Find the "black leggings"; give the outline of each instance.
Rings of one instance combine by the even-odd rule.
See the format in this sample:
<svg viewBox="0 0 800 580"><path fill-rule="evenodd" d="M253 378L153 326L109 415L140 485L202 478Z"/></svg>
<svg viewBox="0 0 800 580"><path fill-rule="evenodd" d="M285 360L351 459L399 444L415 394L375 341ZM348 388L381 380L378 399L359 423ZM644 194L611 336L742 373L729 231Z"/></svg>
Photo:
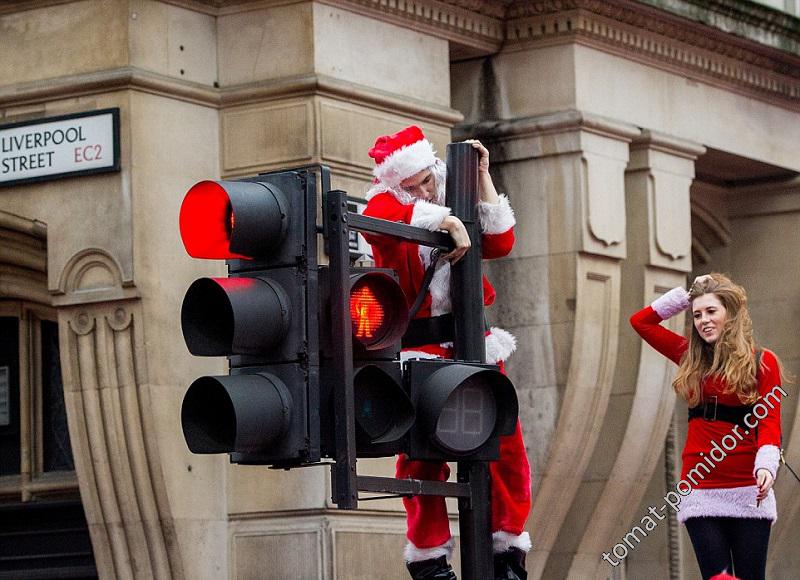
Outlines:
<svg viewBox="0 0 800 580"><path fill-rule="evenodd" d="M697 517L686 520L685 524L693 545L703 579L707 580L711 577L724 571L734 575L742 580L764 580L769 538L772 522L767 519L737 518L729 517Z"/></svg>

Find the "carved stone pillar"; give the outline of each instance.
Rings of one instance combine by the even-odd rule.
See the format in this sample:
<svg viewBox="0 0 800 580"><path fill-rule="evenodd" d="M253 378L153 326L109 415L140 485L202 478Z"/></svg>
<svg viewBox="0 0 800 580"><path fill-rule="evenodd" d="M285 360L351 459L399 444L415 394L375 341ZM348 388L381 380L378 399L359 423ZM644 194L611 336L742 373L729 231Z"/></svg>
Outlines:
<svg viewBox="0 0 800 580"><path fill-rule="evenodd" d="M559 577L563 572L549 569L556 560L562 561L556 542L574 502L597 441L607 407L616 360L619 319L621 261L626 255L624 183L629 141L640 132L635 128L575 111L566 112L496 124L480 136L494 143L494 164L499 167L499 183L514 195L513 203L517 216L517 243L512 258L489 266L501 292L497 311L499 322L517 334L519 349L510 362L510 372L520 393L521 419L531 453L535 498L529 526L534 548L528 558L530 578Z"/></svg>
<svg viewBox="0 0 800 580"><path fill-rule="evenodd" d="M74 257L63 271L60 287L64 294L55 299L59 314L61 361L69 430L75 458L75 465L100 577L117 579L178 578L183 577L181 562L174 540L174 532L162 474L145 361L141 303L134 290L122 288L119 265L106 252L87 250Z"/></svg>
<svg viewBox="0 0 800 580"><path fill-rule="evenodd" d="M604 481L567 576L576 579L600 576L611 571L608 563L602 560L602 554L609 551L643 517L648 515L647 508L640 505L656 468L664 446L664 439L672 417L675 399L671 386L675 368L670 361L651 348L646 347L626 322L630 314L653 301L658 295L676 286L685 284L686 273L691 270L691 232L689 191L694 175L694 160L705 151L703 147L648 131L644 131L630 146L630 161L625 176L628 256L622 268L622 301L624 308L620 317L620 354L613 390L616 403L610 407L604 427L604 445L608 447L593 462L594 479ZM675 332L683 332L684 315L672 317L666 325Z"/></svg>

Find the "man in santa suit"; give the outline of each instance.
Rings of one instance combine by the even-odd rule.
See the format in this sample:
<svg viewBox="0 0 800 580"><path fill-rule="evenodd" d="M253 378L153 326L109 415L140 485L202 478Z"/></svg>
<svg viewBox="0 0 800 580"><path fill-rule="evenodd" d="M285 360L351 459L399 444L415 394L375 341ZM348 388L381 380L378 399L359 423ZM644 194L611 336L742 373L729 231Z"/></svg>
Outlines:
<svg viewBox="0 0 800 580"><path fill-rule="evenodd" d="M433 257L431 248L382 236L364 234L373 249L375 265L396 270L410 308L422 288L426 270L434 260L433 276L423 301L414 318L414 324L430 330L422 333L428 343L402 349L401 358L452 358L452 329L442 332L451 311L450 290L450 267L470 249L470 241L463 223L445 205L446 166L435 154L432 146L417 126L410 126L393 135L379 136L369 154L375 161L375 182L366 195L368 202L364 215L408 224L432 231L446 230L454 240L455 249L441 258ZM492 520L495 578L499 580L524 580L527 576L524 568L525 556L531 546L529 535L524 529L531 503L531 483L530 468L518 423L515 434L500 439L500 460L489 464L492 483ZM449 562L453 545L444 497L416 496L404 499L408 528L405 558L410 573L415 580L456 580ZM513 247L515 218L507 197L498 195L489 173L489 153L479 141L469 141L480 153L479 176L480 199L478 213L482 234L482 257L488 259L506 256ZM399 455L396 477L443 481L449 477L448 464L411 460L405 455ZM500 328L493 327L486 332L487 362L501 365L516 348L515 337ZM485 275L483 281L484 306L490 306L497 295Z"/></svg>

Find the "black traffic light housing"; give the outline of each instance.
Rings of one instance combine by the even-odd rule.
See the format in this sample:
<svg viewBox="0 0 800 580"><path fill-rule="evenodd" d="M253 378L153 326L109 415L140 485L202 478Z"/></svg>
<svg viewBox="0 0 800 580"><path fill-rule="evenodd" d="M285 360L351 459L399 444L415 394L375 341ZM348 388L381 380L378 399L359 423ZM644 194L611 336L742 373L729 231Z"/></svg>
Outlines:
<svg viewBox="0 0 800 580"><path fill-rule="evenodd" d="M411 459L434 461L486 461L499 459L499 436L513 434L518 418L518 403L513 383L494 365L423 359L413 359L405 362L404 374L407 387L417 415L417 420L409 435L405 451Z"/></svg>
<svg viewBox="0 0 800 580"><path fill-rule="evenodd" d="M180 211L181 235L188 253L199 258L228 259L228 278L202 278L192 283L183 301L181 320L185 341L191 353L200 356L229 356L230 376L202 377L193 382L184 397L181 416L184 436L192 453L229 453L233 463L293 466L320 460L319 405L319 297L316 235L317 167L261 174L241 181L200 182L189 190ZM323 187L327 187L327 170L321 170Z"/></svg>

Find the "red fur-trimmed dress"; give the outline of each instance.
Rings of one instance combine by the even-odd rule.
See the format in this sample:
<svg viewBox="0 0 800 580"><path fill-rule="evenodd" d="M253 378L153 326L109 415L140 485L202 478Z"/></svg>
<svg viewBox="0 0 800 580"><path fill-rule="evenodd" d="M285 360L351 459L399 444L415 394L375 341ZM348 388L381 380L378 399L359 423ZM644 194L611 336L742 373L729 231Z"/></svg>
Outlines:
<svg viewBox="0 0 800 580"><path fill-rule="evenodd" d="M494 552L504 552L513 546L527 552L530 548L530 538L524 527L531 505L531 474L519 423L513 435L501 438L500 459L490 465L492 484L492 520ZM452 554L452 540L444 497L418 496L403 499L407 513L408 541L405 557L408 563ZM381 236L365 235L372 246L376 265L396 270L410 308L421 287L425 271L430 262L430 248ZM378 186L369 192L365 215L435 230L450 212L450 208L422 200L415 200L402 192L382 191ZM514 241L514 216L507 199L502 195L499 204L480 203L478 208L482 232L482 256L488 259L505 256L511 251ZM449 292L450 263L439 260L427 294L415 318L426 318L451 312ZM397 477L444 481L450 474L447 464L409 460L407 456L399 455L397 462ZM492 327L486 334L487 361L501 365L516 348L515 337L500 328ZM431 344L403 351L402 358L444 358L453 356L450 344ZM496 293L485 275L483 281L484 306L494 303Z"/></svg>
<svg viewBox="0 0 800 580"><path fill-rule="evenodd" d="M781 440L780 409L781 393L781 379L776 356L768 350L764 350L758 375L758 391L760 396L756 415L749 421L752 426L757 420L757 429L746 429L725 421L709 421L700 417L689 419L687 439L682 455L681 479L691 487L691 492L682 498L677 516L681 523L692 517L723 517L777 519L775 496L771 489L759 506L756 501L757 489L755 475L756 469L765 468L775 477L777 473ZM661 354L678 364L688 347L687 339L661 326L662 321L689 307L688 292L682 288L675 288L630 318L631 325L642 338ZM726 393L727 385L719 376L705 378L701 385L703 402L716 395L719 405L741 407L742 403L734 393Z"/></svg>

